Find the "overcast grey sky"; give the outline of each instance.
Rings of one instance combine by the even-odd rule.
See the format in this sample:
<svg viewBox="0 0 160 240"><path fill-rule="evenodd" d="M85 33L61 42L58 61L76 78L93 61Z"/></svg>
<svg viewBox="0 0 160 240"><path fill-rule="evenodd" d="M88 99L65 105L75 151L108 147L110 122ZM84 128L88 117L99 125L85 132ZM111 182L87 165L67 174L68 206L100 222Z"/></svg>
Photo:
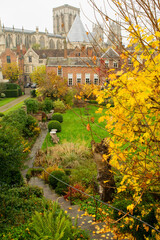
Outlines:
<svg viewBox="0 0 160 240"><path fill-rule="evenodd" d="M5 24L3 25L7 27L11 27L14 25L15 28L22 28L22 25L25 29L34 30L35 30L36 26L39 26L39 31L44 31L46 26L49 32L53 32L52 11L53 8L56 7L66 4L81 8L81 19L86 29L88 25L89 30L91 30L91 26L92 26L91 22L89 22L85 16L85 15L94 22L95 20L92 7L89 5L88 0L2 0L0 6L0 17L2 25ZM103 0L95 0L96 3L97 1L99 8L100 6L103 10Z"/></svg>

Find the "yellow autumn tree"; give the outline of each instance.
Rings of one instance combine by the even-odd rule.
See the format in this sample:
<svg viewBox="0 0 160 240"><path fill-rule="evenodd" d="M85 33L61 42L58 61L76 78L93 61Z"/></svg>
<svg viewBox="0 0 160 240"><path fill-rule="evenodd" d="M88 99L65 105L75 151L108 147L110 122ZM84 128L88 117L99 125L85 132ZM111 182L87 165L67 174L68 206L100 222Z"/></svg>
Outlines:
<svg viewBox="0 0 160 240"><path fill-rule="evenodd" d="M31 75L30 75L33 82L37 83L38 87L37 90L38 96L44 97L49 96L47 97L57 98L61 98L66 94L67 88L67 81L61 77L57 75L54 71L48 71L47 73L46 66L42 65L43 66L37 66L39 67L35 68Z"/></svg>
<svg viewBox="0 0 160 240"><path fill-rule="evenodd" d="M142 1L144 0L118 0L120 1L111 0L112 5L120 19L119 23L125 32L125 36L128 36L128 44L126 48L122 45L119 45L122 54L121 56L124 60L124 64L120 72L110 72L109 79L109 85L102 91L95 90L94 93L97 97L97 100L99 104L105 101L109 98L113 100L114 104L112 108L110 104L105 105L107 109L104 116L99 119L100 122L105 120L106 124L105 130L109 133L109 147L111 158L110 164L111 164L113 171L121 175L122 178L116 194L127 191L132 191L132 203L127 208L128 212L132 214L136 206L143 201L143 195L147 192L152 193L155 197L160 197L160 70L160 20L159 16L160 8L160 4L158 0ZM101 15L106 25L110 17L105 13L91 0L93 6ZM159 225L156 225L155 235L152 235L152 239L159 239ZM160 221L159 212L159 206L157 203L157 220ZM130 67L128 64L128 59L131 59L132 63ZM143 215L150 210L145 209ZM148 227L145 231L149 231Z"/></svg>
<svg viewBox="0 0 160 240"><path fill-rule="evenodd" d="M8 63L4 64L2 68L2 72L5 78L7 79L12 83L16 82L17 80L18 82L19 76L21 73L17 64L18 63L12 62L14 63Z"/></svg>

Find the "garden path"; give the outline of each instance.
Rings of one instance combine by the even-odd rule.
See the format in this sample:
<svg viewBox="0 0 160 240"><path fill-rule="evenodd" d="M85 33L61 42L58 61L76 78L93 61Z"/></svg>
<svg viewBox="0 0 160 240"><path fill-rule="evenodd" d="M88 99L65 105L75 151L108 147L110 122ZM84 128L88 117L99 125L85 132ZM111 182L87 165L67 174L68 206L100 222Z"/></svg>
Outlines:
<svg viewBox="0 0 160 240"><path fill-rule="evenodd" d="M0 112L5 112L6 111L17 104L21 102L30 97L30 95L24 95L22 96L21 96L11 102L4 105L5 106L0 107Z"/></svg>
<svg viewBox="0 0 160 240"><path fill-rule="evenodd" d="M77 216L78 226L85 230L88 230L90 233L91 239L100 240L106 239L110 240L115 239L112 233L110 232L102 233L101 230L106 226L104 222L101 223L95 222L93 217L89 216L83 211L79 211L79 206L75 205L70 205L70 202L65 200L64 197L60 197L60 196L56 194L54 190L50 189L49 185L44 182L43 180L36 177L32 177L29 182L28 184L31 186L37 186L43 189L44 195L44 197L52 201L58 201L58 202L63 210L68 212L67 213L71 218L74 225L74 223ZM23 177L25 178L28 168L32 168L34 162L35 156L38 150L41 149L42 144L45 138L47 133L47 128L46 130L42 130L34 145L33 146L29 155L29 159L26 163L26 165L27 169L23 170L22 173Z"/></svg>

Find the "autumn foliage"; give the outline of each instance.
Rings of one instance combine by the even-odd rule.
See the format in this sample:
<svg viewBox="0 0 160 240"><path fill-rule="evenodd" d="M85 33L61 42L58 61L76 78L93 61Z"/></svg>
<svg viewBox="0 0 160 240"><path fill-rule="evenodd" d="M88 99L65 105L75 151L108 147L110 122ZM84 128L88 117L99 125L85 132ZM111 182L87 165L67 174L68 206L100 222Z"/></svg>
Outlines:
<svg viewBox="0 0 160 240"><path fill-rule="evenodd" d="M38 87L37 90L38 96L46 97L50 97L54 99L63 98L63 96L65 96L67 89L67 80L66 80L59 76L53 71L46 71L46 66L42 66L44 65L40 66L39 66L36 68L35 69L31 75L31 77L32 81L37 83Z"/></svg>
<svg viewBox="0 0 160 240"><path fill-rule="evenodd" d="M7 79L12 83L16 82L18 80L19 76L21 73L17 64L18 63L14 63L14 62L12 63L7 63L3 66L2 71L2 72L6 79Z"/></svg>

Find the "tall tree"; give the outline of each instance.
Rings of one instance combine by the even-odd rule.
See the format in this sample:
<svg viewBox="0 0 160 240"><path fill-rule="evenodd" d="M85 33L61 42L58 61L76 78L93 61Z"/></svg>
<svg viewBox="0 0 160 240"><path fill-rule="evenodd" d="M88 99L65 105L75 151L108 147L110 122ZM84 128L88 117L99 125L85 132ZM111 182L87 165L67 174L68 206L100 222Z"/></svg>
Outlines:
<svg viewBox="0 0 160 240"><path fill-rule="evenodd" d="M66 80L59 76L58 77L54 71L46 71L46 67L42 65L36 68L31 75L31 77L32 81L37 83L38 84L38 88L37 91L39 96L46 97L46 96L54 98L61 98L66 94L67 88L67 80Z"/></svg>
<svg viewBox="0 0 160 240"><path fill-rule="evenodd" d="M19 76L21 73L17 64L18 63L14 63L13 61L13 63L9 63L5 64L2 68L2 72L6 79L7 79L12 83L16 82L17 80L18 82Z"/></svg>

